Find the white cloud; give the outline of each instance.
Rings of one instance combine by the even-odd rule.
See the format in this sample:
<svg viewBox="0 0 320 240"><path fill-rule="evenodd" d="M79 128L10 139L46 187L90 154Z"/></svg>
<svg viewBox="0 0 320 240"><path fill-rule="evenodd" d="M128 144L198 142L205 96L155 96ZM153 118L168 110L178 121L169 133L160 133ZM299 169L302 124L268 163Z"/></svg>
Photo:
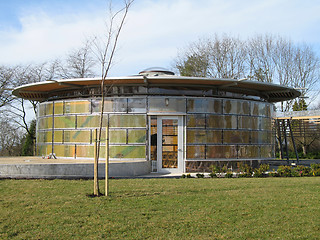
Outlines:
<svg viewBox="0 0 320 240"><path fill-rule="evenodd" d="M255 1L251 0L178 0L174 1L170 0L153 1L149 0L141 0L135 2L129 13L126 25L123 30L116 59L117 63L111 72L112 75L123 75L134 74L143 69L152 66L158 66L169 67L172 60L176 55L178 49L199 38L217 33L228 33L244 37L257 33L274 33L289 37L294 41L301 41L313 43L320 45L319 39L319 33L316 29L320 22L319 12L320 4L307 0L302 3L286 0ZM26 15L20 18L22 27L20 31L0 32L0 49L1 55L0 64L12 64L42 61L65 55L72 48L80 46L86 38L99 33L103 34L105 16L99 6L95 11L70 15L54 15L39 11L31 15Z"/></svg>

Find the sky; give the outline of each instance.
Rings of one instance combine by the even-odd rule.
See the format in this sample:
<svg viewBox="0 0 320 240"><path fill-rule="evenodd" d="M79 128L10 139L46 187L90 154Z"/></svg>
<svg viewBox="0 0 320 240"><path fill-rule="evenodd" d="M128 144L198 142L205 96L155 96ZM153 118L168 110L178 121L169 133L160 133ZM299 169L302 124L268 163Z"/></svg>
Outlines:
<svg viewBox="0 0 320 240"><path fill-rule="evenodd" d="M223 0L136 0L131 8L121 35L114 65L110 72L110 76L124 76L136 74L149 67L162 67L170 69L178 51L202 37L209 37L215 34L227 34L244 38L260 34L276 34L290 39L294 42L310 44L320 53L320 0L314 0ZM71 51L82 46L86 39L90 39L94 36L101 36L106 33L105 23L107 18L108 0L0 0L0 65L10 65L38 63L64 57ZM113 0L114 9L121 5L122 0Z"/></svg>

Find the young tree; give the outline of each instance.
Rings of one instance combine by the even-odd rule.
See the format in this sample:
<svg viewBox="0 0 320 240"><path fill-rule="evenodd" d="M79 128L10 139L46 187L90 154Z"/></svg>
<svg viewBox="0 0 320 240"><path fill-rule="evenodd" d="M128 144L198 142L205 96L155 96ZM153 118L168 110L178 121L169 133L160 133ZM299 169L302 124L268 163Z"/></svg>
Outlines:
<svg viewBox="0 0 320 240"><path fill-rule="evenodd" d="M94 195L99 195L98 170L98 163L100 152L100 148L102 136L104 104L105 94L111 89L112 85L105 86L105 83L112 65L117 47L118 41L126 19L127 15L132 4L135 0L124 0L123 3L124 6L118 10L114 12L112 6L112 1L109 5L109 10L107 26L107 32L104 38L96 38L94 44L96 48L96 55L100 63L101 67L101 84L100 88L101 94L101 102L100 121L98 134L97 139L97 147L96 151L94 173ZM105 193L106 197L109 193L108 182L108 156L109 154L106 150L106 173L105 171L106 181ZM106 126L107 138L107 145L108 143L108 133L109 129Z"/></svg>

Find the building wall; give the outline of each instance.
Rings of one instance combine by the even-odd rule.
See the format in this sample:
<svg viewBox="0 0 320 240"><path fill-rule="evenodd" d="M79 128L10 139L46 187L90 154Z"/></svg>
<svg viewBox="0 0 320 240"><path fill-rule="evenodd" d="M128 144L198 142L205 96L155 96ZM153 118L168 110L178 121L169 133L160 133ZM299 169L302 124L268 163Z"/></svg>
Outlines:
<svg viewBox="0 0 320 240"><path fill-rule="evenodd" d="M273 105L269 103L250 100L204 97L177 97L173 96L159 97L132 97L106 98L104 112L104 126L109 124L110 136L110 159L117 160L149 160L149 135L148 131L149 121L149 115L160 115L171 114L184 115L185 128L185 164L187 170L205 164L209 165L211 161L232 160L240 159L245 160L274 158L274 140L272 128L272 111ZM94 130L99 127L100 103L98 98L90 99L73 99L45 102L40 104L38 113L37 136L37 154L45 156L53 152L59 157L86 158L93 158ZM100 156L104 159L105 151L104 140L102 143ZM101 136L105 136L105 128Z"/></svg>

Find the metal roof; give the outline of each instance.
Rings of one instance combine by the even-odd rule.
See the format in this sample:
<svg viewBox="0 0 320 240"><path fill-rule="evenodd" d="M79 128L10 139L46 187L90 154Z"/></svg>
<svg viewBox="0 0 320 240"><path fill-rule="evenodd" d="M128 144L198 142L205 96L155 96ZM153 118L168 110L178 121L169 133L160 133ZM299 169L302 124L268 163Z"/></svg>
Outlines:
<svg viewBox="0 0 320 240"><path fill-rule="evenodd" d="M293 99L300 96L300 92L292 88L270 83L260 82L243 79L220 79L212 78L188 77L169 75L157 75L149 76L135 75L137 76L119 77L110 77L105 79L105 85L116 86L134 86L132 85L141 86L160 87L162 86L167 88L172 86L176 88L183 87L191 87L208 89L209 88L213 88L224 91L243 94L253 96L258 96L270 102L278 102ZM56 92L58 94L59 91L80 89L84 88L97 87L101 85L101 78L80 78L76 79L70 79L52 80L19 86L12 91L14 95L25 99L43 101L47 99L50 93Z"/></svg>

